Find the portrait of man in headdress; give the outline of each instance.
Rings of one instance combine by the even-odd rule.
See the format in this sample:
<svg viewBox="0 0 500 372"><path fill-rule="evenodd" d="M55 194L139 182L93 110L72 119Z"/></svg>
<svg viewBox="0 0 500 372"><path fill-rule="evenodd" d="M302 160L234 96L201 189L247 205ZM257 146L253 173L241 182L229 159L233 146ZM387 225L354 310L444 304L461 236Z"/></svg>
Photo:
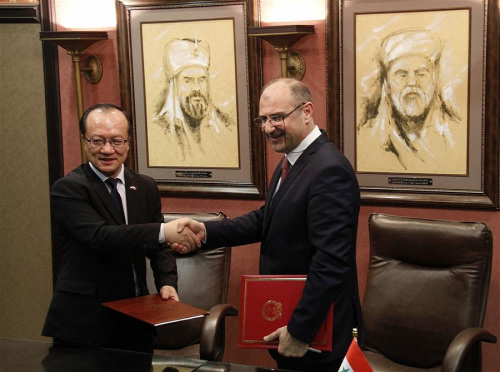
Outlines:
<svg viewBox="0 0 500 372"><path fill-rule="evenodd" d="M443 68L442 55L447 42L430 29L420 28L404 28L390 33L382 39L375 52L376 70L359 81L367 93L362 98L357 121L357 171L368 171L406 173L465 174L467 162L467 122L463 120L466 117L449 98L449 93L454 87L441 79L440 73ZM464 56L457 55L456 63Z"/></svg>
<svg viewBox="0 0 500 372"><path fill-rule="evenodd" d="M239 167L238 131L236 114L230 104L224 105L230 109L226 111L212 100L212 78L211 63L212 57L209 43L205 40L197 37L197 33L192 31L193 37L180 38L176 37L169 39L164 46L162 52L161 68L162 74L157 80L161 81L162 88L151 100L148 115L148 160L150 166L206 167L215 168L235 168ZM234 105L235 87L234 76L219 76L219 88L222 81L230 87L227 97L220 91L218 96Z"/></svg>

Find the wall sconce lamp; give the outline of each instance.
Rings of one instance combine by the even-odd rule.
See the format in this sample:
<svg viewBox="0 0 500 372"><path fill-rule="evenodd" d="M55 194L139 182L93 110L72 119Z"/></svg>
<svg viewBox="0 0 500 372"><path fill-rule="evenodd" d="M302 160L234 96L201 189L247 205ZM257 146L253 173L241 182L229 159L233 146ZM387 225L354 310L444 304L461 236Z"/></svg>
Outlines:
<svg viewBox="0 0 500 372"><path fill-rule="evenodd" d="M74 65L75 85L77 98L78 118L79 120L83 114L83 104L81 78L82 71L86 79L90 84L97 84L101 79L103 70L101 62L98 57L91 55L86 58L82 67L80 67L80 63L81 57L87 48L96 42L108 39L107 32L103 31L44 31L40 33L40 40L53 42L65 49L67 54L71 56ZM86 161L83 143L81 143L81 148L82 160Z"/></svg>
<svg viewBox="0 0 500 372"><path fill-rule="evenodd" d="M314 25L277 25L275 26L249 27L248 35L252 37L258 37L266 41L271 44L279 55L281 62L281 77L289 77L301 80L305 73L305 60L297 51L291 51L292 45L297 41L303 37L315 33Z"/></svg>

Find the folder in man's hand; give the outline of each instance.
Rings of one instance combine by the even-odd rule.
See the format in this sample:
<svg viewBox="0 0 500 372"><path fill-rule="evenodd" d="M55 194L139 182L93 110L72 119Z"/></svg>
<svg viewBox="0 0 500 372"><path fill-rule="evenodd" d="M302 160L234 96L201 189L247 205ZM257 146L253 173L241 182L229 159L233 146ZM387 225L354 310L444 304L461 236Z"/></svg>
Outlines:
<svg viewBox="0 0 500 372"><path fill-rule="evenodd" d="M149 295L114 301L102 303L103 306L119 312L154 326L158 326L171 323L205 316L208 312L204 310L194 307L185 303L172 300L162 300L158 293Z"/></svg>
<svg viewBox="0 0 500 372"><path fill-rule="evenodd" d="M243 275L241 286L240 327L238 346L242 348L259 348L276 349L279 342L264 342L263 337L288 324L293 312L301 297L306 280L306 276L296 275L275 276L271 275ZM316 350L332 351L333 303L310 346Z"/></svg>

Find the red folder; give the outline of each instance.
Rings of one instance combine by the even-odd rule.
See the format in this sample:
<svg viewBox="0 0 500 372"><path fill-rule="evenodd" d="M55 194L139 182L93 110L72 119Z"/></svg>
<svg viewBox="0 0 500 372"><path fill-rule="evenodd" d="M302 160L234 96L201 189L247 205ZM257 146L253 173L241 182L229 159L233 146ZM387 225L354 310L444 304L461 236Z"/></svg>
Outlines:
<svg viewBox="0 0 500 372"><path fill-rule="evenodd" d="M288 324L292 314L301 297L306 280L306 276L292 275L281 276L267 275L242 275L241 292L239 348L259 348L276 349L279 342L264 342L263 337ZM332 351L333 304L310 346L315 349L328 351Z"/></svg>
<svg viewBox="0 0 500 372"><path fill-rule="evenodd" d="M184 303L172 300L162 300L158 293L149 295L114 301L102 303L102 305L109 308L154 326L158 326L170 323L206 316L209 312Z"/></svg>

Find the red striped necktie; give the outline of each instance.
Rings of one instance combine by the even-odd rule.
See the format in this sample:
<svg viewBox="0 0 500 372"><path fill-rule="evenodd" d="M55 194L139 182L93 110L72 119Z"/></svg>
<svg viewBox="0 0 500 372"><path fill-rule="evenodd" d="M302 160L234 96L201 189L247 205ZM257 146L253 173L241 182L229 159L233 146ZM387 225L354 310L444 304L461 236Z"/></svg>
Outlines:
<svg viewBox="0 0 500 372"><path fill-rule="evenodd" d="M281 171L282 169L281 178L281 183L283 183L289 171L291 166L290 163L286 157L285 157L282 163Z"/></svg>

